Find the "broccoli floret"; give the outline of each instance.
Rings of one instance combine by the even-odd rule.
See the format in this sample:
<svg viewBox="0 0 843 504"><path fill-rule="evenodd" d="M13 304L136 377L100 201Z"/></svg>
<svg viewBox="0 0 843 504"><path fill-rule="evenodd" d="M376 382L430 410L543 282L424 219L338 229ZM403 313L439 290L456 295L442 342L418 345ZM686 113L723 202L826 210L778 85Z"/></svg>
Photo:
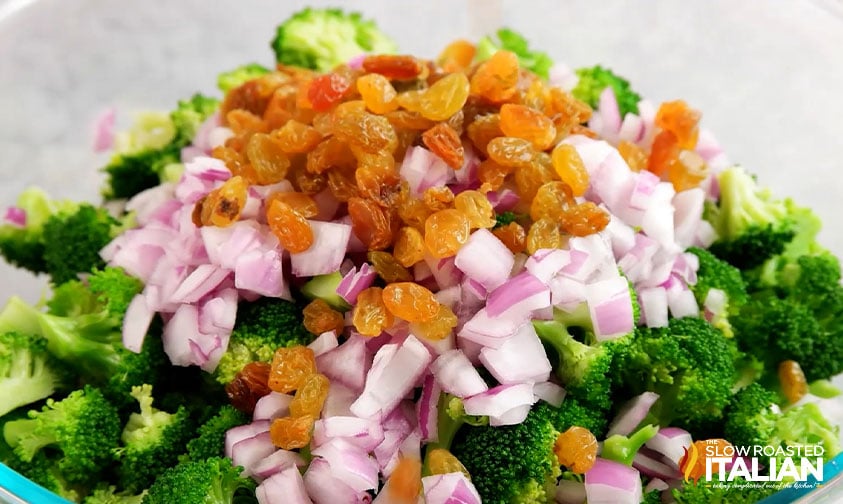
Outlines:
<svg viewBox="0 0 843 504"><path fill-rule="evenodd" d="M634 456L643 445L659 432L659 427L652 425L645 425L629 436L625 436L618 434L613 435L603 441L603 446L600 457L611 460L630 466L632 465Z"/></svg>
<svg viewBox="0 0 843 504"><path fill-rule="evenodd" d="M622 353L628 338L598 343L594 338L592 321L588 311L587 305L583 303L571 313L555 309L553 321L533 321L535 330L547 350L555 371L569 395L592 407L605 411L611 407L613 385L610 370L616 355Z"/></svg>
<svg viewBox="0 0 843 504"><path fill-rule="evenodd" d="M44 252L43 227L50 217L60 212L68 211L72 212L77 208L78 204L68 201L59 201L51 200L47 194L39 188L32 187L26 189L19 195L16 205L11 210L23 213L24 222L23 226L8 220L0 224L0 254L11 264L28 270L34 273L42 273L47 271L47 265L44 259Z"/></svg>
<svg viewBox="0 0 843 504"><path fill-rule="evenodd" d="M499 50L508 50L517 55L521 67L531 71L545 79L549 78L549 71L553 64L552 58L545 52L530 49L528 40L523 35L509 28L503 28L496 31L497 41L491 36L482 37L477 45L476 60L483 61L488 59Z"/></svg>
<svg viewBox="0 0 843 504"><path fill-rule="evenodd" d="M709 205L703 215L713 225L718 237L709 249L713 254L742 270L750 270L759 266L772 257L783 252L796 235L795 206L783 200L774 199L769 190L759 186L754 178L741 167L735 166L720 173L717 178L720 194L716 205Z"/></svg>
<svg viewBox="0 0 843 504"><path fill-rule="evenodd" d="M92 484L98 481L102 473L112 461L111 451L117 446L120 430L120 422L116 408L108 402L98 389L87 386L82 389L73 392L61 401L49 399L41 411L29 411L29 418L10 421L4 425L3 435L6 442L24 462L31 462L35 456L47 447L60 451L63 456L58 462L57 467L69 483Z"/></svg>
<svg viewBox="0 0 843 504"><path fill-rule="evenodd" d="M129 198L140 192L175 178L179 170L171 171L167 167L179 164L181 160L181 149L192 141L201 123L216 111L219 104L218 100L195 93L190 99L179 101L176 109L169 114L147 113L140 116L131 131L118 137L116 141L116 154L104 169L108 178L102 194L108 199Z"/></svg>
<svg viewBox="0 0 843 504"><path fill-rule="evenodd" d="M214 457L224 457L224 445L226 432L231 428L248 423L250 419L247 415L230 405L224 405L215 415L199 427L197 436L192 439L187 443L186 452L180 460L184 461L191 460L196 461Z"/></svg>
<svg viewBox="0 0 843 504"><path fill-rule="evenodd" d="M610 86L614 92L622 119L628 113L638 114L638 103L642 98L630 86L627 80L617 75L607 68L597 65L592 67L579 68L575 71L579 78L578 83L572 91L573 96L586 103L594 109L598 106L600 95L606 87Z"/></svg>
<svg viewBox="0 0 843 504"><path fill-rule="evenodd" d="M49 397L58 391L73 388L73 377L65 365L53 357L47 350L47 342L43 337L12 332L0 333L0 417L19 407L24 406Z"/></svg>
<svg viewBox="0 0 843 504"><path fill-rule="evenodd" d="M678 504L755 504L779 491L774 485L765 486L762 484L754 485L741 478L737 478L728 484L723 485L707 484L701 481L696 483L692 482L685 483L682 487L672 490L673 497Z"/></svg>
<svg viewBox="0 0 843 504"><path fill-rule="evenodd" d="M748 301L747 286L738 269L717 257L707 250L696 247L691 247L687 251L697 256L699 263L697 274L697 282L690 287L701 307L712 289L717 289L725 295L726 305L722 314L710 322L728 337L732 337L733 333L730 318L738 314L741 307Z"/></svg>
<svg viewBox="0 0 843 504"><path fill-rule="evenodd" d="M346 311L350 309L349 305L342 297L337 294L337 288L343 277L339 271L334 273L319 275L315 276L301 287L300 291L302 295L309 299L320 299L324 301L333 308L340 311Z"/></svg>
<svg viewBox="0 0 843 504"><path fill-rule="evenodd" d="M90 290L95 296L98 303L105 306L109 314L116 318L122 318L132 300L143 288L143 283L138 279L128 274L121 268L109 266L101 270L96 270L87 279L87 283Z"/></svg>
<svg viewBox="0 0 843 504"><path fill-rule="evenodd" d="M126 492L119 492L115 486L107 486L103 485L95 489L84 499L83 504L141 504L145 495L145 491L137 495L131 495Z"/></svg>
<svg viewBox="0 0 843 504"><path fill-rule="evenodd" d="M229 383L246 364L256 361L271 362L277 348L309 344L314 337L303 327L302 310L296 303L276 298L261 298L251 303L241 303L238 308L238 312L227 350L223 355L214 374L218 382L224 384Z"/></svg>
<svg viewBox="0 0 843 504"><path fill-rule="evenodd" d="M229 504L235 501L239 504L256 503L255 491L256 485L251 479L240 477L240 468L233 467L230 459L220 458L211 458L200 461L193 461L180 464L167 470L152 484L143 500L143 504Z"/></svg>
<svg viewBox="0 0 843 504"><path fill-rule="evenodd" d="M657 328L638 328L627 348L620 354L613 368L613 374L626 397L649 391L657 392L661 396L651 411L661 425L676 425L694 432L698 429L705 431L721 419L736 379L734 362L735 354L728 340L723 333L702 319L691 317L671 319L667 327Z"/></svg>
<svg viewBox="0 0 843 504"><path fill-rule="evenodd" d="M249 63L238 67L232 70L220 74L217 79L217 87L224 93L260 76L268 74L270 70L263 66L257 63Z"/></svg>
<svg viewBox="0 0 843 504"><path fill-rule="evenodd" d="M748 446L757 445L778 447L783 446L822 445L824 449L824 458L829 461L841 451L837 431L823 415L818 406L813 403L788 408L784 412L780 411L776 403L777 395L758 384L754 383L735 394L729 403L725 417L724 434L727 440L737 446Z"/></svg>
<svg viewBox="0 0 843 504"><path fill-rule="evenodd" d="M120 408L132 403L128 395L133 385L156 382L169 366L160 338L146 338L140 353L129 352L122 344L122 309L126 300L139 291L139 283L119 276L118 270L107 269L93 273L90 280L97 291L80 281L67 282L56 289L54 297L48 302L48 311L44 312L13 296L0 313L0 331L15 331L37 335L46 339L48 352L77 370L87 382L102 386L106 396Z"/></svg>
<svg viewBox="0 0 843 504"><path fill-rule="evenodd" d="M140 413L132 413L122 432L121 439L123 446L114 451L119 463L117 472L121 488L133 493L139 492L151 485L155 478L166 469L176 464L193 432L194 426L185 407L181 407L173 414L152 407L152 387L147 384L133 388L131 394L140 404Z"/></svg>
<svg viewBox="0 0 843 504"><path fill-rule="evenodd" d="M363 19L360 13L348 13L339 9L305 8L292 16L278 26L276 35L271 44L278 62L285 65L301 67L322 71L327 71L364 53L375 53L386 54L395 53L397 49L395 42L380 30L373 21Z"/></svg>

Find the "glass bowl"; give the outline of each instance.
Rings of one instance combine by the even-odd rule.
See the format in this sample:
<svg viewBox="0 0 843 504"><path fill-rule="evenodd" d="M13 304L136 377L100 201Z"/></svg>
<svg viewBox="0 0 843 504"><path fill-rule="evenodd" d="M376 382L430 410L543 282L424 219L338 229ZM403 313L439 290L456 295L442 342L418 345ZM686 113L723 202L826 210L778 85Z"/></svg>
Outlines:
<svg viewBox="0 0 843 504"><path fill-rule="evenodd" d="M475 39L503 25L514 27L558 61L575 66L601 63L626 76L640 93L658 102L681 97L704 113L703 124L714 132L732 160L744 165L777 193L811 206L827 224L819 240L837 254L843 256L843 228L836 223L843 207L843 184L838 143L843 136L843 66L839 65L839 48L843 46L843 8L838 0L770 4L764 0L695 2L651 1L646 5L616 0L596 3L586 0L430 0L421 3L408 0L309 1L245 0L230 3L216 0L145 0L0 0L0 111L0 207L13 203L18 193L31 184L41 185L54 197L97 200L105 157L93 153L91 123L104 108L116 107L119 127L128 125L133 110L171 109L177 100L198 91L215 93L215 75L249 61L272 64L269 43L277 23L301 7L338 5L365 13L396 39L403 52L432 56L456 37ZM0 304L15 293L34 303L42 296L45 282L0 263ZM0 485L35 503L50 502L13 481L12 475L0 466ZM843 502L843 482L837 477L814 495L831 493L831 502Z"/></svg>

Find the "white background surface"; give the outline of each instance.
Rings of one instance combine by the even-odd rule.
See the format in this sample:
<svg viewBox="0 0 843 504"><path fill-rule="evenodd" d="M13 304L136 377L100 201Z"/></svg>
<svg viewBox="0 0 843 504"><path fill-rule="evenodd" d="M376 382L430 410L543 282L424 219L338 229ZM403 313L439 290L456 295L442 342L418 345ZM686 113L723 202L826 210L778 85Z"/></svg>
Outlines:
<svg viewBox="0 0 843 504"><path fill-rule="evenodd" d="M504 23L526 34L533 44L572 66L603 63L630 79L635 89L657 102L681 97L704 112L704 124L715 132L733 160L743 163L777 192L813 206L827 224L821 241L843 255L843 227L837 222L843 208L843 64L843 9L839 0L683 2L679 1L423 0L336 1L306 2L310 5L338 5L363 11L398 41L403 51L432 57L455 37L477 38ZM90 122L103 107L116 106L125 125L132 110L147 108L171 109L177 100L198 90L214 92L215 75L246 61L273 62L268 44L279 21L304 6L305 2L281 0L212 1L208 0L42 0L38 1L0 0L0 206L11 204L24 186L40 184L56 197L97 199L101 178L97 169L105 160L90 153ZM0 264L0 304L15 292L32 301L39 297L41 286L27 275Z"/></svg>

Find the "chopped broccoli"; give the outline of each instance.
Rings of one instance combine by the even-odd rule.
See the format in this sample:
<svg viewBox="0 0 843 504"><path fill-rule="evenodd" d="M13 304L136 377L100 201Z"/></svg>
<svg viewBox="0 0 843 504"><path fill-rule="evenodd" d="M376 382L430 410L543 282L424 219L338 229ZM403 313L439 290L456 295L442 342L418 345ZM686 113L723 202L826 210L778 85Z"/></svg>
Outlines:
<svg viewBox="0 0 843 504"><path fill-rule="evenodd" d="M439 398L437 413L437 440L426 445L426 453L425 463L428 463L427 457L432 450L439 448L450 449L455 439L461 428L465 425L469 425L477 427L481 426L485 426L489 424L489 418L486 416L478 416L468 415L465 413L464 406L462 399L446 393L442 393Z"/></svg>
<svg viewBox="0 0 843 504"><path fill-rule="evenodd" d="M579 78L577 85L572 91L573 96L586 103L593 108L597 108L600 95L606 87L610 86L614 92L622 119L628 113L638 114L638 103L642 98L630 86L627 80L615 74L610 70L599 65L577 69L576 73Z"/></svg>
<svg viewBox="0 0 843 504"><path fill-rule="evenodd" d="M549 71L553 64L552 58L545 52L530 49L528 40L523 35L509 28L503 28L496 31L497 41L491 36L482 37L477 45L477 53L476 58L480 61L488 60L497 50L507 50L517 55L521 67L531 71L545 79L549 78Z"/></svg>
<svg viewBox="0 0 843 504"><path fill-rule="evenodd" d="M111 450L117 446L120 430L120 423L116 408L108 402L98 389L87 386L82 389L73 392L61 401L49 399L41 411L30 410L28 418L7 422L2 431L6 442L24 462L29 462L46 447L54 448L60 451L63 456L56 465L68 482L81 484L94 484L112 461Z"/></svg>
<svg viewBox="0 0 843 504"><path fill-rule="evenodd" d="M566 398L559 409L544 403L536 404L521 424L498 427L466 427L454 442L452 452L466 468L484 503L535 502L551 502L553 498L556 481L560 474L560 465L553 451L554 442L560 433L575 425L600 433L606 426L603 412L590 410L578 403L576 399Z"/></svg>
<svg viewBox="0 0 843 504"><path fill-rule="evenodd" d="M321 71L327 71L364 53L375 53L386 54L395 53L397 49L395 42L380 30L373 21L363 19L360 13L348 13L336 8L306 8L293 15L278 26L276 35L271 44L278 62L285 65L301 67Z"/></svg>
<svg viewBox="0 0 843 504"><path fill-rule="evenodd" d="M293 302L275 298L262 298L250 303L241 303L238 308L238 313L227 351L223 355L214 374L218 382L224 384L229 383L246 364L256 361L271 362L275 352L280 347L284 347L309 344L314 337L304 328L301 308Z"/></svg>
<svg viewBox="0 0 843 504"><path fill-rule="evenodd" d="M302 295L309 299L320 299L324 301L334 309L342 311L347 311L350 307L342 297L337 294L336 290L343 277L340 272L335 272L329 274L317 275L303 285L300 291Z"/></svg>
<svg viewBox="0 0 843 504"><path fill-rule="evenodd" d="M220 458L212 458L204 460L181 463L167 470L155 480L143 500L143 504L227 504L235 502L239 504L256 503L255 490L256 485L252 479L240 477L240 468L233 467L230 459Z"/></svg>
<svg viewBox="0 0 843 504"><path fill-rule="evenodd" d="M603 441L603 446L600 457L631 466L633 462L633 458L641 447L654 436L658 433L659 429L653 425L646 425L635 432L630 436L625 436L618 434L613 435Z"/></svg>
<svg viewBox="0 0 843 504"><path fill-rule="evenodd" d="M0 223L0 254L11 264L28 270L34 273L42 273L48 271L44 258L43 226L54 215L61 212L73 211L77 208L77 204L69 201L59 201L51 200L43 190L35 187L29 187L20 194L15 208L22 211L25 216L25 224L21 227L10 222Z"/></svg>
<svg viewBox="0 0 843 504"><path fill-rule="evenodd" d="M133 387L131 394L140 404L140 413L132 413L122 432L121 439L123 445L114 451L119 464L117 472L121 488L133 493L141 491L151 485L155 478L166 469L176 464L192 434L194 426L185 407L180 407L176 413L169 413L152 407L152 388L149 384Z"/></svg>
<svg viewBox="0 0 843 504"><path fill-rule="evenodd" d="M82 502L82 504L141 504L145 495L145 491L137 495L130 495L125 492L118 492L116 486L109 486L103 485L94 489L92 493L87 496Z"/></svg>
<svg viewBox="0 0 843 504"><path fill-rule="evenodd" d="M49 397L58 391L73 388L73 378L66 366L47 352L47 341L42 337L14 332L0 333L0 417L15 409Z"/></svg>
<svg viewBox="0 0 843 504"><path fill-rule="evenodd" d="M736 393L729 403L725 417L724 434L727 440L737 446L750 446L754 445L777 446L823 445L824 451L824 458L829 461L841 451L836 427L832 426L822 413L817 405L812 403L791 407L781 412L776 404L777 395L756 383L749 386Z"/></svg>
<svg viewBox="0 0 843 504"><path fill-rule="evenodd" d="M140 354L129 351L122 344L122 323L124 302L139 291L140 284L114 269L107 269L93 273L87 285L80 281L70 281L56 288L54 296L48 303L48 311L44 312L16 297L12 297L0 314L0 331L15 331L34 334L46 338L49 352L75 369L89 382L103 386L103 393L120 408L132 403L129 394L132 386L156 381L169 365L160 338L146 338Z"/></svg>
<svg viewBox="0 0 843 504"><path fill-rule="evenodd" d="M148 113L140 116L131 132L118 137L116 153L107 166L103 168L109 177L102 194L108 199L129 198L142 191L157 186L162 182L170 180L173 174L166 168L181 162L181 149L192 141L201 123L216 111L219 103L216 99L196 94L189 99L179 101L176 109L169 114Z"/></svg>
<svg viewBox="0 0 843 504"><path fill-rule="evenodd" d="M593 333L593 324L586 304L584 303L570 313L559 310L554 310L554 321L534 321L533 324L539 337L546 348L557 375L570 396L586 404L607 412L611 406L613 385L610 370L617 354L622 353L628 338L604 342L596 342Z"/></svg>
<svg viewBox="0 0 843 504"><path fill-rule="evenodd" d="M716 205L710 205L706 208L705 217L713 226L719 238L709 248L712 253L742 270L749 270L761 265L770 258L783 252L788 244L793 240L796 233L794 214L797 208L785 201L774 199L769 190L759 187L755 179L741 167L735 166L721 172L717 178L720 194Z"/></svg>
<svg viewBox="0 0 843 504"><path fill-rule="evenodd" d="M522 218L523 216L514 212L510 211L506 211L495 215L496 223L494 228L505 226Z"/></svg>
<svg viewBox="0 0 843 504"><path fill-rule="evenodd" d="M702 319L691 317L671 319L667 327L657 328L638 328L630 343L620 355L613 367L613 376L626 396L636 395L646 391L653 391L661 396L652 409L660 425L676 425L692 431L709 429L721 419L735 381L735 353L728 340L723 333Z"/></svg>
<svg viewBox="0 0 843 504"><path fill-rule="evenodd" d="M238 67L232 70L220 74L217 79L217 86L224 94L230 90L240 86L244 83L271 72L267 68L257 63L249 63Z"/></svg>
<svg viewBox="0 0 843 504"><path fill-rule="evenodd" d="M231 428L248 423L250 419L247 415L230 405L224 405L215 415L199 427L197 436L187 443L185 455L180 460L185 461L189 460L196 461L214 457L224 457L224 445L226 433Z"/></svg>
<svg viewBox="0 0 843 504"><path fill-rule="evenodd" d="M712 320L712 324L722 331L728 337L733 336L730 318L738 314L741 307L748 301L747 287L740 270L720 259L707 250L695 246L687 250L699 259L699 267L697 273L697 281L691 288L698 303L702 306L712 288L724 292L726 299L726 307L720 319Z"/></svg>

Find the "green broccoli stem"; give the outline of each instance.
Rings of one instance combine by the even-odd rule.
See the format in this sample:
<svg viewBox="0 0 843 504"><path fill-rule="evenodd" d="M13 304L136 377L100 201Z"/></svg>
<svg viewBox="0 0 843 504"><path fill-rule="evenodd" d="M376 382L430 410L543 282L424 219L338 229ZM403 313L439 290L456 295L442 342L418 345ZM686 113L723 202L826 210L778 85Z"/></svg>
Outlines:
<svg viewBox="0 0 843 504"><path fill-rule="evenodd" d="M30 462L36 454L43 448L49 445L57 443L58 439L54 430L44 432L44 429L40 429L38 436L32 434L34 430L41 420L31 419L20 419L11 421L6 423L3 428L3 436L6 443L10 446L16 447L16 452L25 462ZM45 412L41 415L48 415L52 412Z"/></svg>
<svg viewBox="0 0 843 504"><path fill-rule="evenodd" d="M457 433L464 425L483 426L488 424L488 417L479 417L466 415L463 404L461 399L446 393L442 393L439 398L438 404L437 427L437 441L427 443L422 471L423 476L432 474L429 467L429 454L436 449L450 450Z"/></svg>
<svg viewBox="0 0 843 504"><path fill-rule="evenodd" d="M41 330L39 322L40 311L26 302L21 298L17 296L12 296L8 301L6 305L0 313L0 333L11 332L18 332L24 334L40 334Z"/></svg>
<svg viewBox="0 0 843 504"><path fill-rule="evenodd" d="M601 453L601 457L631 466L635 455L643 445L658 433L659 429L657 426L650 424L641 428L630 436L624 436L617 434L611 436L604 441Z"/></svg>

